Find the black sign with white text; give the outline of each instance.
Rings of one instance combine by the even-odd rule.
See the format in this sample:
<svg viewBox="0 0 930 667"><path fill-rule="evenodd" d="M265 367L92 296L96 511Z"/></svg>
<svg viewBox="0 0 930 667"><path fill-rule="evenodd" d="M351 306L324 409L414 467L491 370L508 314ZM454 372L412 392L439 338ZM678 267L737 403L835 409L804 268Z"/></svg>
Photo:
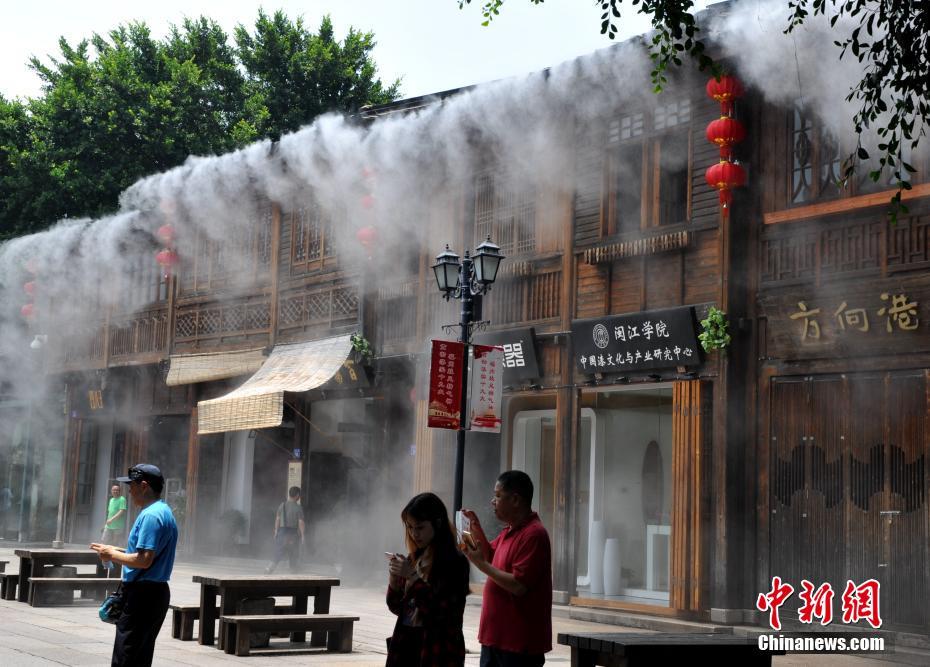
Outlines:
<svg viewBox="0 0 930 667"><path fill-rule="evenodd" d="M583 373L605 373L646 370L682 366L695 366L701 363L700 346L696 336L697 323L693 307L685 307L642 312L628 315L615 316L573 321L572 328L576 369Z"/></svg>
<svg viewBox="0 0 930 667"><path fill-rule="evenodd" d="M503 380L506 385L519 385L522 381L535 379L539 377L538 363L536 354L534 328L521 328L505 331L482 333L474 336L474 342L483 345L502 346L504 351L504 365Z"/></svg>

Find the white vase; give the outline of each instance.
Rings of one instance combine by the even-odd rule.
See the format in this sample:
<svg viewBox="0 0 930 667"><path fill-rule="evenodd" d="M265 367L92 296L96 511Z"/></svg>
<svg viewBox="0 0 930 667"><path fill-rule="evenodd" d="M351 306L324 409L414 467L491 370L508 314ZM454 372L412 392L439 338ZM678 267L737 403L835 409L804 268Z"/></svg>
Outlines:
<svg viewBox="0 0 930 667"><path fill-rule="evenodd" d="M588 549L588 570L590 593L600 595L604 593L604 547L606 536L606 529L605 522L600 520L596 520L591 522Z"/></svg>
<svg viewBox="0 0 930 667"><path fill-rule="evenodd" d="M609 596L616 596L621 594L621 561L620 542L619 538L609 538L605 541L603 565L604 595Z"/></svg>

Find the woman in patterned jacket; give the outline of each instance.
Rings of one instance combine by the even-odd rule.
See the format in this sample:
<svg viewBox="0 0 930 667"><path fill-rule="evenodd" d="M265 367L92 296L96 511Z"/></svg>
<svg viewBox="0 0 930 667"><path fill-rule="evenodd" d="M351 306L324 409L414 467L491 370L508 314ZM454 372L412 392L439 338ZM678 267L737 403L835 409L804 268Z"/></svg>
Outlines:
<svg viewBox="0 0 930 667"><path fill-rule="evenodd" d="M439 497L432 493L423 493L414 497L401 512L409 555L392 554L389 564L390 575L386 601L389 608L398 617L392 637L388 641L387 667L459 667L464 664L465 650L462 628L465 599L469 591L469 563L457 547L455 534L445 506Z"/></svg>

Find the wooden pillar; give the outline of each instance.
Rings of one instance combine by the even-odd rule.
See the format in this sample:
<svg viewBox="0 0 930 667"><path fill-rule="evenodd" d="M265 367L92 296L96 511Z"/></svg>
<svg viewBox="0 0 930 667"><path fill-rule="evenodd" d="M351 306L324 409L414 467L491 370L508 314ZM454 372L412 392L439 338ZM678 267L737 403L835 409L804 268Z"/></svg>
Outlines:
<svg viewBox="0 0 930 667"><path fill-rule="evenodd" d="M416 404L415 427L415 438L416 448L414 464L415 468L414 473L413 493L417 494L430 490L432 483L433 453L432 429L426 427L427 422L428 400L418 400Z"/></svg>
<svg viewBox="0 0 930 667"><path fill-rule="evenodd" d="M183 548L186 553L193 553L194 548L193 537L197 532L196 519L197 497L200 454L200 440L198 432L198 410L195 404L191 412L189 430L186 489L186 514L183 528L184 532L184 539Z"/></svg>
<svg viewBox="0 0 930 667"><path fill-rule="evenodd" d="M279 273L282 224L281 208L279 204L272 203L272 241L271 256L269 266L271 287L269 345L273 347L276 343L277 335L278 311L280 284Z"/></svg>
<svg viewBox="0 0 930 667"><path fill-rule="evenodd" d="M561 602L568 603L568 598L576 593L576 537L575 497L578 486L578 435L580 423L580 391L574 387L574 352L570 334L566 335L559 357L559 386L556 403L556 426L555 459L556 500L553 525L553 586ZM576 289L574 244L573 201L571 196L563 196L554 207L557 222L562 232L562 244L560 311L560 330L569 332L574 314Z"/></svg>
<svg viewBox="0 0 930 667"><path fill-rule="evenodd" d="M711 521L710 466L711 383L696 381L676 382L673 388L673 449L672 472L673 486L672 513L670 605L673 609L696 611L706 610L710 602L707 594L710 583L710 536L713 525Z"/></svg>

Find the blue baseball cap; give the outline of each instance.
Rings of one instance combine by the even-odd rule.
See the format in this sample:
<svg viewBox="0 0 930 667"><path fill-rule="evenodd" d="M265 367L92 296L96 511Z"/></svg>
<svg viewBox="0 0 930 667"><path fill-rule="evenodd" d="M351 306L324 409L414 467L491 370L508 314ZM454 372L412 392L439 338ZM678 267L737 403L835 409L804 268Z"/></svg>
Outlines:
<svg viewBox="0 0 930 667"><path fill-rule="evenodd" d="M154 491L160 492L164 485L164 478L159 468L151 464L141 463L133 466L128 469L128 475L124 477L118 477L117 481L123 483L129 483L133 481L147 481Z"/></svg>

